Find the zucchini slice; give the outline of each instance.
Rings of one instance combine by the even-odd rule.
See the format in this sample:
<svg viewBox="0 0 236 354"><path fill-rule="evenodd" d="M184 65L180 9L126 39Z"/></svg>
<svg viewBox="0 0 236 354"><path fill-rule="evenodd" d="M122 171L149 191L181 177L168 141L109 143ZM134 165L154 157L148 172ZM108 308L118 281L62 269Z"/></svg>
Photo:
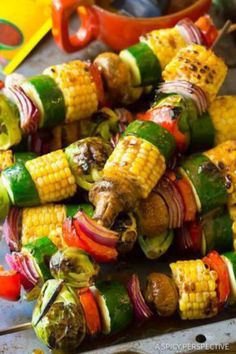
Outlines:
<svg viewBox="0 0 236 354"><path fill-rule="evenodd" d="M7 99L4 95L0 94L0 150L6 150L10 148L12 146L18 144L21 140L22 136L21 132L20 125L19 113L17 108L11 101Z"/></svg>
<svg viewBox="0 0 236 354"><path fill-rule="evenodd" d="M102 318L103 328L103 333L106 334L115 333L120 331L124 329L132 322L133 316L133 307L131 301L127 292L124 286L118 282L114 281L101 281L96 283L96 287L92 287L91 289L99 306Z"/></svg>
<svg viewBox="0 0 236 354"><path fill-rule="evenodd" d="M223 207L227 202L227 190L225 185L225 181L219 170L216 167L205 155L201 154L194 154L185 159L181 164L180 172L184 177L188 177L188 179L193 189L196 200L198 211L204 214L209 212L219 207Z"/></svg>
<svg viewBox="0 0 236 354"><path fill-rule="evenodd" d="M12 204L21 207L25 207L36 206L40 204L39 196L35 185L30 174L26 168L23 162L19 162L6 169L2 173L2 181L6 189L11 200Z"/></svg>
<svg viewBox="0 0 236 354"><path fill-rule="evenodd" d="M23 246L22 249L22 253L27 254L31 257L32 257L40 275L43 278L44 282L52 277L51 274L49 267L49 262L50 258L53 254L57 252L57 248L53 243L48 237L44 237L40 238L35 240L35 241Z"/></svg>
<svg viewBox="0 0 236 354"><path fill-rule="evenodd" d="M44 75L38 75L33 77L32 77L27 81L22 84L22 87L25 92L31 99L38 108L41 114L40 125L41 128L50 127L61 124L65 121L66 111L64 98L63 94L59 88L56 83L50 76Z"/></svg>
<svg viewBox="0 0 236 354"><path fill-rule="evenodd" d="M236 253L234 252L227 252L222 255L221 256L225 262L227 266L228 271L230 280L231 291L229 301L230 304L235 304L236 302Z"/></svg>
<svg viewBox="0 0 236 354"><path fill-rule="evenodd" d="M10 206L10 200L6 189L3 184L2 179L0 176L0 222L3 222L6 217L8 214Z"/></svg>
<svg viewBox="0 0 236 354"><path fill-rule="evenodd" d="M225 209L221 210L216 210L216 211L203 216L201 220L202 229L203 231L206 243L206 253L212 250L216 250L220 253L232 250L233 248L233 235L232 226L233 222L230 217L229 212Z"/></svg>
<svg viewBox="0 0 236 354"><path fill-rule="evenodd" d="M137 44L126 49L121 51L120 54L121 59L127 64L130 70L132 77L132 86L144 86L156 84L161 81L161 74L162 72L159 60L155 55L151 49L146 43L141 42Z"/></svg>

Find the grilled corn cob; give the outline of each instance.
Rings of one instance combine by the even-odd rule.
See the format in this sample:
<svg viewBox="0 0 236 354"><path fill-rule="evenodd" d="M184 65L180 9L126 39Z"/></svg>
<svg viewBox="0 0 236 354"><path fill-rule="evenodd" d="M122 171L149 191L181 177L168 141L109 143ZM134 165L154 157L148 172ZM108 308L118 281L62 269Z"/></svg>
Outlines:
<svg viewBox="0 0 236 354"><path fill-rule="evenodd" d="M227 68L222 59L216 56L212 51L207 49L203 46L193 44L179 50L177 54L173 59L166 67L163 72L163 79L166 81L185 80L197 85L202 89L206 96L209 105L213 100L214 100L225 78L227 72Z"/></svg>
<svg viewBox="0 0 236 354"><path fill-rule="evenodd" d="M24 208L22 215L22 236L21 241L23 246L24 245L34 241L34 240L43 236L48 236L51 240L58 248L62 248L62 243L61 239L62 235L62 224L66 217L66 209L65 205L49 204L48 205L30 208Z"/></svg>
<svg viewBox="0 0 236 354"><path fill-rule="evenodd" d="M231 218L233 222L232 226L233 238L233 247L235 252L236 250L236 206L234 205L229 205L228 208L229 213Z"/></svg>
<svg viewBox="0 0 236 354"><path fill-rule="evenodd" d="M89 117L97 110L98 106L98 96L96 86L92 79L89 69L88 64L84 62L78 60L72 62L59 65L52 66L44 70L43 74L48 75L54 79L60 88L63 93L66 107L66 123Z"/></svg>
<svg viewBox="0 0 236 354"><path fill-rule="evenodd" d="M147 141L133 136L127 136L119 142L114 151L108 159L104 167L103 176L106 178L114 177L123 178L128 178L131 182L135 184L140 192L140 198L146 198L162 175L164 173L166 166L164 158L156 147Z"/></svg>
<svg viewBox="0 0 236 354"><path fill-rule="evenodd" d="M166 29L155 30L145 35L140 38L141 42L145 42L152 50L158 59L163 70L166 66L173 58L181 48L187 46L187 43L179 31L175 26L174 28Z"/></svg>
<svg viewBox="0 0 236 354"><path fill-rule="evenodd" d="M211 104L209 107L209 112L214 126L215 132L215 146L228 140L232 140L236 139L235 119L236 117L236 96L218 96Z"/></svg>
<svg viewBox="0 0 236 354"><path fill-rule="evenodd" d="M76 121L66 125L61 125L57 126L52 129L52 133L53 137L49 143L49 147L50 151L54 151L60 149L61 149L71 144L80 139L80 122Z"/></svg>
<svg viewBox="0 0 236 354"><path fill-rule="evenodd" d="M179 310L182 319L199 319L213 317L218 313L218 302L216 289L218 284L216 283L218 276L216 272L207 268L206 267L202 260L191 260L189 261L179 261L170 264L173 278L179 290Z"/></svg>
<svg viewBox="0 0 236 354"><path fill-rule="evenodd" d="M8 167L12 166L13 164L13 155L11 150L6 150L8 151L0 151L0 172Z"/></svg>
<svg viewBox="0 0 236 354"><path fill-rule="evenodd" d="M236 203L236 140L232 140L225 142L204 153L216 166L221 172L224 176L226 180L226 185L229 196L228 199L228 205L232 205Z"/></svg>
<svg viewBox="0 0 236 354"><path fill-rule="evenodd" d="M49 154L44 155L30 161L27 161L25 165L31 176L35 184L41 203L46 203L58 201L65 199L72 196L76 191L76 186L75 179L69 167L69 165L65 155L62 150L58 150Z"/></svg>

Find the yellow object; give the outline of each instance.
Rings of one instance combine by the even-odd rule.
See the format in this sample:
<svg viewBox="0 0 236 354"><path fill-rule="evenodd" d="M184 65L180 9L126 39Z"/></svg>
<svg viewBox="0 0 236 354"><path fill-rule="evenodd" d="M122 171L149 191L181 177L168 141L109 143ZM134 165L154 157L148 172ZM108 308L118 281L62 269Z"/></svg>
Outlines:
<svg viewBox="0 0 236 354"><path fill-rule="evenodd" d="M31 176L36 186L40 199L41 203L47 203L59 201L70 197L74 195L76 191L76 186L75 179L70 169L65 153L61 150L58 150L39 157L29 161L27 161L25 165Z"/></svg>
<svg viewBox="0 0 236 354"><path fill-rule="evenodd" d="M97 89L95 84L92 79L87 63L78 60L58 65L52 66L44 70L43 74L51 76L56 82L60 88L63 93L65 101L66 109L66 123L86 118L90 116L97 111L98 107L98 98Z"/></svg>
<svg viewBox="0 0 236 354"><path fill-rule="evenodd" d="M236 96L218 96L211 104L208 111L209 111L215 130L215 146L228 140L236 140L236 127L235 123L236 115Z"/></svg>
<svg viewBox="0 0 236 354"><path fill-rule="evenodd" d="M170 266L174 280L179 292L179 310L182 319L201 319L215 316L218 312L218 302L216 290L217 286L216 282L218 277L217 273L213 270L211 270L205 266L202 260L191 260L187 261L178 261L175 263L171 263Z"/></svg>
<svg viewBox="0 0 236 354"><path fill-rule="evenodd" d="M0 172L9 167L13 165L13 155L11 150L6 150L8 151L0 151Z"/></svg>
<svg viewBox="0 0 236 354"><path fill-rule="evenodd" d="M152 50L158 59L163 70L170 61L171 61L181 48L187 46L187 43L176 27L175 28L155 30L145 35L140 38L141 42L145 42Z"/></svg>
<svg viewBox="0 0 236 354"><path fill-rule="evenodd" d="M226 179L227 191L229 195L228 200L228 205L232 205L236 204L236 140L232 140L225 142L204 153L215 165Z"/></svg>
<svg viewBox="0 0 236 354"><path fill-rule="evenodd" d="M1 64L6 67L3 70L4 74L9 74L15 70L16 68L30 52L52 27L51 14L51 0L1 0L5 3L0 5L0 68Z"/></svg>
<svg viewBox="0 0 236 354"><path fill-rule="evenodd" d="M39 238L44 236L48 236L51 240L58 248L62 248L62 225L66 217L66 209L65 205L55 204L48 204L48 205L23 209L22 218L22 236L21 240L23 245L27 244Z"/></svg>
<svg viewBox="0 0 236 354"><path fill-rule="evenodd" d="M234 251L236 251L236 205L229 205L228 208L229 213L231 218L233 221L232 227L233 235L233 243Z"/></svg>
<svg viewBox="0 0 236 354"><path fill-rule="evenodd" d="M226 76L227 72L227 68L225 64L222 59L218 57L209 49L207 49L203 46L193 44L181 49L169 64L168 64L163 72L163 77L164 81L185 80L198 86L202 89L206 96L209 105L213 100L214 100Z"/></svg>
<svg viewBox="0 0 236 354"><path fill-rule="evenodd" d="M166 168L165 159L154 145L143 139L132 136L128 136L120 140L117 146L108 159L104 167L103 176L109 178L119 178L128 179L137 186L141 198L146 198L164 173Z"/></svg>

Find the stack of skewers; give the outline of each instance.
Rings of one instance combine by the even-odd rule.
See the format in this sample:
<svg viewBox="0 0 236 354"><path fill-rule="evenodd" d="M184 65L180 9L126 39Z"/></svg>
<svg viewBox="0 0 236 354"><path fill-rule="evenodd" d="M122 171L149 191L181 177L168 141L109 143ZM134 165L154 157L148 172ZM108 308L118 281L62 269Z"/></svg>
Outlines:
<svg viewBox="0 0 236 354"><path fill-rule="evenodd" d="M10 270L0 269L0 297L17 302L23 286L27 301L38 299L31 323L39 338L51 349L75 350L86 336L115 333L127 327L134 319L139 322L156 315L169 317L178 311L182 319L202 319L216 316L227 303L234 304L236 300L236 193L236 131L234 125L236 99L232 96L216 96L228 72L225 63L210 49L218 34L209 17L204 16L194 24L186 18L171 29L154 31L142 37L140 43L117 54L105 53L98 56L93 63L76 61L46 68L43 74L28 79L15 74L7 78L0 97L0 170L0 216L3 222L3 234L10 250L6 257ZM178 261L170 264L171 277L160 273L149 273L145 290L141 290L138 275L134 274L126 285L113 281L96 281L99 271L99 263L115 262L119 256L131 252L137 241L147 258L157 259L175 244L175 257L192 255L193 260ZM150 109L136 115L119 106L133 103L156 87L156 96ZM34 151L19 151L30 148Z"/></svg>

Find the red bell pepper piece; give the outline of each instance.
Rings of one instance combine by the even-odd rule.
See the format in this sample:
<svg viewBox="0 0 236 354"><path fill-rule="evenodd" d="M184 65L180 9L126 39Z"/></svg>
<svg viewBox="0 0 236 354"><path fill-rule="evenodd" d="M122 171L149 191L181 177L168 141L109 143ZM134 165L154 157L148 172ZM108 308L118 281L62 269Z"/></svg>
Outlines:
<svg viewBox="0 0 236 354"><path fill-rule="evenodd" d="M202 229L201 225L199 221L195 220L195 221L188 223L187 226L192 242L192 248L193 252L198 253L202 251Z"/></svg>
<svg viewBox="0 0 236 354"><path fill-rule="evenodd" d="M154 123L158 124L164 128L175 138L176 144L178 151L183 152L185 151L188 145L187 141L188 139L186 135L179 130L178 123L178 119L173 119L170 114L171 109L169 109L169 107L162 106L161 109L157 107L157 109L151 109L146 112L146 113L137 115L137 119L142 120L156 122Z"/></svg>
<svg viewBox="0 0 236 354"><path fill-rule="evenodd" d="M13 270L8 271L6 270L1 266L0 267L0 298L2 298L9 301L17 301L20 299L21 283L20 278L20 274L17 272Z"/></svg>
<svg viewBox="0 0 236 354"><path fill-rule="evenodd" d="M74 218L73 223L73 224L76 230L77 236L79 239L83 244L83 249L88 253L98 262L110 262L116 260L118 253L115 248L112 248L98 243L89 238L81 229L77 220L75 219Z"/></svg>
<svg viewBox="0 0 236 354"><path fill-rule="evenodd" d="M95 64L90 64L89 67L90 73L94 82L96 86L98 97L99 102L101 106L104 106L105 104L105 96L104 87L100 71L99 70L97 65Z"/></svg>
<svg viewBox="0 0 236 354"><path fill-rule="evenodd" d="M86 322L87 330L90 335L93 336L97 334L101 331L101 323L99 311L98 306L90 289L87 288L79 290L79 299L82 306Z"/></svg>
<svg viewBox="0 0 236 354"><path fill-rule="evenodd" d="M63 241L64 241L67 246L72 247L76 247L85 250L86 245L81 241L77 235L77 233L75 227L74 227L72 218L68 217L64 222L62 228Z"/></svg>
<svg viewBox="0 0 236 354"><path fill-rule="evenodd" d="M175 184L180 192L183 199L185 208L185 212L184 221L191 221L195 220L197 211L197 207L194 195L191 187L188 181L185 178L175 179Z"/></svg>
<svg viewBox="0 0 236 354"><path fill-rule="evenodd" d="M195 23L195 25L199 28L201 32L207 47L211 47L218 35L218 31L211 19L209 15L207 15L200 17Z"/></svg>
<svg viewBox="0 0 236 354"><path fill-rule="evenodd" d="M211 269L216 271L218 275L217 284L217 291L219 302L219 307L223 309L223 306L226 302L230 294L230 281L227 266L217 251L211 251L207 256L203 258L203 262Z"/></svg>

